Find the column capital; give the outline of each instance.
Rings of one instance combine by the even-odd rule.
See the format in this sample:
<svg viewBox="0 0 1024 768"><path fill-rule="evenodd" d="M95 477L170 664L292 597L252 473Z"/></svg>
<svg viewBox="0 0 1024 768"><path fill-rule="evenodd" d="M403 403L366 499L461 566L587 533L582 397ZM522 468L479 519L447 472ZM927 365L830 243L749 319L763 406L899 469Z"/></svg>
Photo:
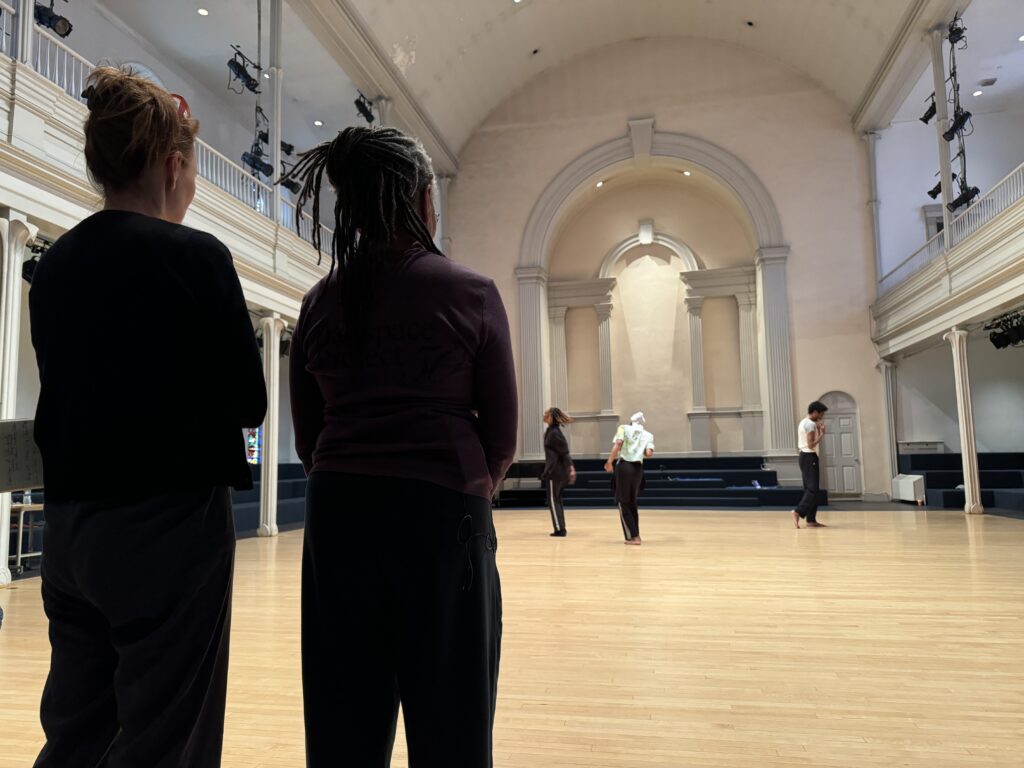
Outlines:
<svg viewBox="0 0 1024 768"><path fill-rule="evenodd" d="M885 371L893 369L897 367L896 361L886 358L881 358L876 365L876 368L881 371Z"/></svg>
<svg viewBox="0 0 1024 768"><path fill-rule="evenodd" d="M790 248L787 244L782 246L778 246L758 248L755 255L755 263L759 266L765 265L784 264L788 258L790 252Z"/></svg>
<svg viewBox="0 0 1024 768"><path fill-rule="evenodd" d="M756 292L745 291L734 294L737 304L741 308L750 308L756 306Z"/></svg>
<svg viewBox="0 0 1024 768"><path fill-rule="evenodd" d="M684 298L684 303L687 309L690 314L700 315L704 301L704 296L688 296Z"/></svg>
<svg viewBox="0 0 1024 768"><path fill-rule="evenodd" d="M527 284L533 284L546 286L548 279L548 273L543 267L519 267L515 269L515 273L520 285Z"/></svg>
<svg viewBox="0 0 1024 768"><path fill-rule="evenodd" d="M599 322L607 321L611 317L613 306L611 302L594 303L594 308L597 314Z"/></svg>
<svg viewBox="0 0 1024 768"><path fill-rule="evenodd" d="M549 304L548 311L550 320L564 322L569 306L550 306Z"/></svg>
<svg viewBox="0 0 1024 768"><path fill-rule="evenodd" d="M963 343L966 339L968 335L968 331L965 330L958 327L955 327L943 336L943 339L955 347Z"/></svg>

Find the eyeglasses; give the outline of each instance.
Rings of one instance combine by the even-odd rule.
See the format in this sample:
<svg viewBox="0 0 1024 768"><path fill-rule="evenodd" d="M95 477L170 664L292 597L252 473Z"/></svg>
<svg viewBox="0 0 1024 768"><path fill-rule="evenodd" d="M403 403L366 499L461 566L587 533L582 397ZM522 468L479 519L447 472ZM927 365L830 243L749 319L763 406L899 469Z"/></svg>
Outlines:
<svg viewBox="0 0 1024 768"><path fill-rule="evenodd" d="M179 119L186 121L191 119L191 115L189 106L187 100L181 95L172 93L171 96L175 100L177 107Z"/></svg>

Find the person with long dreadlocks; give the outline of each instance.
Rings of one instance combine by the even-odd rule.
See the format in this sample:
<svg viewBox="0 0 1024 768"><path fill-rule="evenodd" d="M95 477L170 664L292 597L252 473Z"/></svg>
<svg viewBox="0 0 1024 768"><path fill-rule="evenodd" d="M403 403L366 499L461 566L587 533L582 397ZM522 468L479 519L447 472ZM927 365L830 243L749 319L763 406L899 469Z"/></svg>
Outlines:
<svg viewBox="0 0 1024 768"><path fill-rule="evenodd" d="M564 489L576 481L576 471L571 458L568 442L561 428L565 425L572 423L573 419L557 407L551 407L544 413L543 420L547 427L544 438L546 461L540 479L546 486L553 527L552 537L563 537L567 536L563 498Z"/></svg>
<svg viewBox="0 0 1024 768"><path fill-rule="evenodd" d="M392 128L351 127L304 154L289 175L300 182L299 211L312 200L314 234L320 233L320 193L324 174L336 193L330 270L306 296L293 335L290 360L291 396L297 452L308 474L303 563L302 654L307 760L309 768L332 765L388 766L401 702L411 765L475 768L492 765L492 736L501 635L501 599L490 498L511 464L516 445L517 395L507 316L494 282L448 260L434 244L433 170L421 143Z"/></svg>

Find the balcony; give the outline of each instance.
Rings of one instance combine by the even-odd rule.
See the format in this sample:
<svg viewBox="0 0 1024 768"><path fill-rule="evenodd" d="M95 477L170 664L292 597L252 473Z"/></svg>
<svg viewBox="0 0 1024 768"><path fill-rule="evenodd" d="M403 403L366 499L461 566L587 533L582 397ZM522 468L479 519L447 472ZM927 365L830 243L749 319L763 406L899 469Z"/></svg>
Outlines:
<svg viewBox="0 0 1024 768"><path fill-rule="evenodd" d="M874 327L873 337L881 355L886 356L912 350L952 327L982 321L1021 301L1024 293L1024 169L1023 163L951 222L949 249L945 247L944 236L941 232L879 280L878 298L872 308Z"/></svg>
<svg viewBox="0 0 1024 768"><path fill-rule="evenodd" d="M85 173L82 127L88 113L80 96L93 65L51 34L33 24L30 66L13 58L19 33L14 7L0 0L0 132L1 204L13 206L58 232L69 228L96 209L100 199ZM248 299L292 319L296 317L302 294L327 271L313 247L313 220L304 212L296 229L296 208L277 189L254 177L247 170L200 140L196 142L197 194L184 223L217 235L231 250ZM330 247L333 231L321 225L320 239L325 249Z"/></svg>

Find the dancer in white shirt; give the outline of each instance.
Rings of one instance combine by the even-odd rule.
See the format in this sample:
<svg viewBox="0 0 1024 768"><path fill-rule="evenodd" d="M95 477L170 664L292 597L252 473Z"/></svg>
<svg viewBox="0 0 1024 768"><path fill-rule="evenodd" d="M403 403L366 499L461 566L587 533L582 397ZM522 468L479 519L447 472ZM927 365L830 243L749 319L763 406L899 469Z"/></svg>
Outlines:
<svg viewBox="0 0 1024 768"><path fill-rule="evenodd" d="M644 428L645 420L643 412L637 412L630 418L630 424L619 426L615 436L611 455L605 465L605 472L614 472L614 481L616 501L618 505L626 544L640 545L638 510L637 498L642 488L644 478L643 459L653 457L654 447L654 436Z"/></svg>
<svg viewBox="0 0 1024 768"><path fill-rule="evenodd" d="M818 495L820 484L819 447L825 433L824 416L828 409L823 403L816 401L808 406L808 416L800 422L798 429L799 463L803 480L804 494L799 504L792 512L795 527L800 528L800 518L806 519L808 528L827 527L817 521Z"/></svg>

